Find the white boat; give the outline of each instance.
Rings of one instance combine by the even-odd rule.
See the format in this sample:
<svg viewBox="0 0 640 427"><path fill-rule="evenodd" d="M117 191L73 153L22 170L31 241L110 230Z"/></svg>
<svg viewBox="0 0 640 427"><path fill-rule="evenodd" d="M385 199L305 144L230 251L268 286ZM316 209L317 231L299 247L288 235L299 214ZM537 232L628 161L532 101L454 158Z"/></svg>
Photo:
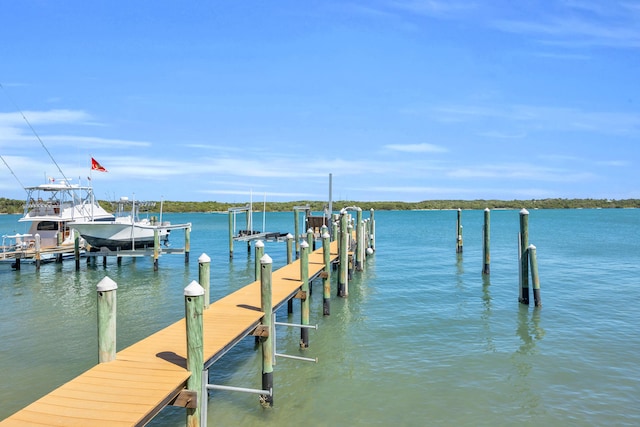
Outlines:
<svg viewBox="0 0 640 427"><path fill-rule="evenodd" d="M29 229L23 234L18 233L3 235L2 251L0 253L0 261L11 262L18 258L28 263L35 259L36 248L43 252L50 252L47 256L42 255L41 260L46 262L49 258L54 259L51 251L65 252L64 248L73 248L75 244L75 237L69 226L70 222L89 220L100 221L104 220L108 221L114 219L114 215L102 208L94 198L92 187L72 184L64 180L56 182L52 180L48 183L30 187L25 187L27 194L23 215L18 221L22 223L29 223ZM67 251L66 255L74 255Z"/></svg>
<svg viewBox="0 0 640 427"><path fill-rule="evenodd" d="M157 231L160 243L167 244L171 226L168 222L160 223L155 217L139 219L139 208L148 208L156 203L130 201L124 196L118 203L118 208L113 220L78 220L70 223L70 227L78 231L79 235L91 246L90 251L98 251L104 248L112 251L141 249L154 246L155 235Z"/></svg>
<svg viewBox="0 0 640 427"><path fill-rule="evenodd" d="M30 222L31 226L26 233L31 235L30 239L22 238L22 244L34 245L36 233L40 236L41 247L45 248L74 243L69 223L73 221L109 221L114 219L114 215L108 212L98 204L94 197L92 187L78 185L63 181L44 184L37 186L25 188L27 195L23 216L18 222Z"/></svg>

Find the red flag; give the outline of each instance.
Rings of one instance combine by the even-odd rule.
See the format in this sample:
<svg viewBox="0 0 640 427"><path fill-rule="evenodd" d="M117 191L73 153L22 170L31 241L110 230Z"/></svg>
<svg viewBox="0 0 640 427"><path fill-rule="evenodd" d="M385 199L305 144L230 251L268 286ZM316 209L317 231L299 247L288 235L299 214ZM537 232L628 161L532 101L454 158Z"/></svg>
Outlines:
<svg viewBox="0 0 640 427"><path fill-rule="evenodd" d="M98 162L92 157L91 160L91 169L94 170L102 172L108 172L106 168L105 168Z"/></svg>

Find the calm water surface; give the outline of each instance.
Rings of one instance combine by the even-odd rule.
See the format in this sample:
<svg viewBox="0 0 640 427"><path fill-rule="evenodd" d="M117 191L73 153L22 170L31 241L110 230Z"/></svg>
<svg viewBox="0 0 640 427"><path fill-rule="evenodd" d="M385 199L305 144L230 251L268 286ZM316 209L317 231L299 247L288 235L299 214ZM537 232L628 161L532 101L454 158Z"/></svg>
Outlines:
<svg viewBox="0 0 640 427"><path fill-rule="evenodd" d="M316 282L312 297L311 322L320 328L310 332L310 348L303 353L298 348L299 330L278 329L278 352L319 358L318 364L278 358L274 373L274 408L263 410L256 395L219 391L209 392L209 425L228 426L347 426L556 425L561 426L640 425L640 335L637 324L640 295L640 210L532 210L529 217L531 241L537 248L543 307L536 309L518 304L517 253L518 211L491 212L491 277L482 278L482 211L463 211L464 254L455 254L456 211L376 212L377 252L367 259L365 272L354 274L347 298L332 297L331 316L323 318L321 284ZM77 273L72 262L44 265L39 273L27 264L18 272L2 266L0 279L0 420L16 411L97 363L96 310L96 285L106 274L118 284L118 349L122 349L184 316L183 288L198 276L197 256L206 252L212 259L212 297L213 301L253 281L254 267L244 244L236 243L234 260L228 261L227 216L216 214L177 214L165 216L174 223L192 221L191 262L185 266L182 254L161 257L159 271L153 272L150 259L126 260L121 265L83 264ZM261 381L260 353L247 338L211 368L211 382L259 389ZM267 231L293 232L293 213L271 213L266 217ZM149 424L155 426L184 426L184 409L167 408ZM274 259L274 269L286 263L286 244L266 243L266 252ZM0 233L23 232L17 216L0 216ZM278 320L299 322L299 304L289 319L285 310L278 313ZM172 233L173 246L182 247L183 235ZM261 226L262 218L256 214L255 221Z"/></svg>

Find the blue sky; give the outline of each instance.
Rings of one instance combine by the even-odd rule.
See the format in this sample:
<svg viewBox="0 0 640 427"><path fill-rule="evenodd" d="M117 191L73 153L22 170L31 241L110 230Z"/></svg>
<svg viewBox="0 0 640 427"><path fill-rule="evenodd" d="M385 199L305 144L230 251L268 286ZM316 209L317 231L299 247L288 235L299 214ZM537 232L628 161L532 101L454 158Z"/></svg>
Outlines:
<svg viewBox="0 0 640 427"><path fill-rule="evenodd" d="M21 1L2 1L0 41L0 154L24 185L36 185L60 174L28 125L32 126L69 180L86 183L92 155L110 172L92 174L96 196L107 199L135 195L136 199L245 202L251 197L273 201L328 199L328 174L333 175L333 199L418 201L432 199L640 198L640 0L469 1L465 0L271 1ZM0 197L23 199L25 193L4 163L0 163Z"/></svg>

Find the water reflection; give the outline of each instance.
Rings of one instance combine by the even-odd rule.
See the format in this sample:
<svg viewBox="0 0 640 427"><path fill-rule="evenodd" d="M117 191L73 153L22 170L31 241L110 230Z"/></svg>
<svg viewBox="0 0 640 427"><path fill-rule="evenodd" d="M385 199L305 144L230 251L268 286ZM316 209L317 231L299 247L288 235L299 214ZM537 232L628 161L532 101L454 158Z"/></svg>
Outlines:
<svg viewBox="0 0 640 427"><path fill-rule="evenodd" d="M481 318L483 323L483 328L485 333L486 341L486 350L491 352L495 352L496 348L493 337L493 334L491 330L491 311L492 307L490 289L490 277L487 275L482 275L482 292L483 310L481 314Z"/></svg>
<svg viewBox="0 0 640 427"><path fill-rule="evenodd" d="M528 306L519 305L518 317L516 333L522 342L512 356L512 362L515 369L516 375L511 378L515 391L514 398L519 402L522 409L526 415L533 415L538 411L542 401L542 398L537 391L536 387L531 384L535 382L532 374L535 372L534 366L538 361L539 353L536 347L537 342L543 339L545 333L543 328L540 325L541 310L535 309L530 313Z"/></svg>
<svg viewBox="0 0 640 427"><path fill-rule="evenodd" d="M536 342L542 339L545 333L543 328L540 325L540 321L541 309L534 309L529 317L529 307L521 304L519 308L518 318L517 335L521 338L522 343L516 353L527 355L531 355L536 354Z"/></svg>
<svg viewBox="0 0 640 427"><path fill-rule="evenodd" d="M459 276L463 274L464 272L463 261L463 257L461 253L456 253L456 263L457 273Z"/></svg>

